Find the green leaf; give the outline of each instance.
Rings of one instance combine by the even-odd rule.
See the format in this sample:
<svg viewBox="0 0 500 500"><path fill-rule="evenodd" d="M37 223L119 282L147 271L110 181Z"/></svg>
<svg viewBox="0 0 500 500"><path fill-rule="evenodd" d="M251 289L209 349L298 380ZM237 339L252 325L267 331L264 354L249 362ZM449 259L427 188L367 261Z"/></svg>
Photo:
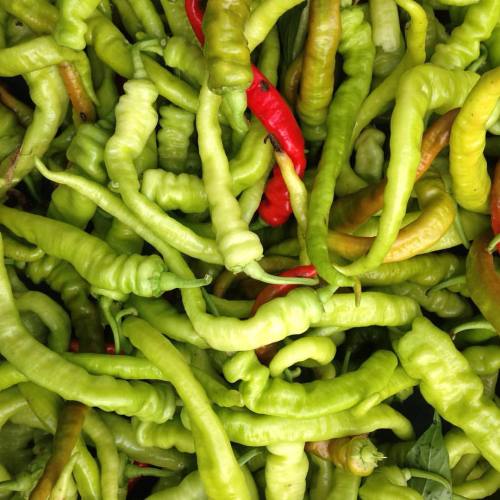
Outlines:
<svg viewBox="0 0 500 500"><path fill-rule="evenodd" d="M278 27L283 55L283 65L286 69L291 63L295 59L302 49L304 44L307 30L308 13L307 6L307 2L303 2L285 13L278 21Z"/></svg>
<svg viewBox="0 0 500 500"><path fill-rule="evenodd" d="M432 424L419 438L408 452L405 461L406 466L437 474L450 482L451 476L448 453L444 445L441 422L439 415L435 412ZM444 485L430 479L412 478L409 482L409 486L422 494L424 500L451 500L452 496L451 489L445 487Z"/></svg>

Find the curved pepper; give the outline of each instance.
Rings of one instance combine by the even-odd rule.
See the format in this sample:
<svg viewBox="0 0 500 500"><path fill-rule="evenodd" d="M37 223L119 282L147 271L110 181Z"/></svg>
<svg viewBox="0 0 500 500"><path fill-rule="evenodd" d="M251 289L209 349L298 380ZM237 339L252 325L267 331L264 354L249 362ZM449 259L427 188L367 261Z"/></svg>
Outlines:
<svg viewBox="0 0 500 500"><path fill-rule="evenodd" d="M494 326L497 332L500 332L500 316L498 313L500 305L500 275L496 269L493 255L490 254L487 249L491 234L490 232L486 232L475 240L470 248L466 263L466 274L468 289L472 299L486 319Z"/></svg>
<svg viewBox="0 0 500 500"><path fill-rule="evenodd" d="M327 122L327 135L310 198L306 239L308 254L319 275L333 286L339 283L339 274L330 261L327 244L328 216L332 204L336 180L350 153L350 136L355 117L363 99L369 91L373 61L375 53L369 25L364 19L364 14L359 7L342 10L342 34L339 51L344 57L344 72L349 76L336 91L330 107Z"/></svg>
<svg viewBox="0 0 500 500"><path fill-rule="evenodd" d="M33 120L27 129L20 149L3 162L0 168L0 196L23 179L34 167L36 156L42 156L47 150L64 118L67 109L68 99L62 80L56 67L50 66L43 69L26 74L25 78L30 88L30 96L36 107L33 116Z"/></svg>
<svg viewBox="0 0 500 500"><path fill-rule="evenodd" d="M400 230L395 240L382 262L394 262L404 260L424 252L438 242L446 233L452 225L456 215L456 208L454 200L447 192L443 184L439 179L431 177L425 177L414 186L422 211L418 218ZM345 258L354 259L367 252L375 238L348 235L334 231L329 231L327 241L328 249Z"/></svg>
<svg viewBox="0 0 500 500"><path fill-rule="evenodd" d="M487 122L496 107L500 94L500 68L496 68L484 74L471 91L453 124L450 140L450 172L453 183L453 192L458 204L469 210L488 214L489 208L489 199L491 182L488 174L486 160L483 155L485 141Z"/></svg>
<svg viewBox="0 0 500 500"><path fill-rule="evenodd" d="M397 361L394 355L388 351L379 351L375 353L356 370L330 380L319 380L307 383L290 383L280 378L269 378L270 373L269 369L259 363L254 353L250 351L236 354L223 367L224 374L227 380L232 383L242 379L239 390L242 394L245 406L255 413L292 418L314 418L342 411L352 407L364 399L376 392L383 389L397 365Z"/></svg>
<svg viewBox="0 0 500 500"><path fill-rule="evenodd" d="M435 110L443 113L462 104L470 91L478 79L478 75L471 72L446 70L430 64L425 64L414 68L404 74L401 80L396 98L396 103L391 120L391 156L387 171L387 185L384 195L384 207L380 220L379 231L367 255L346 266L336 266L343 274L354 275L363 273L380 265L395 240L406 210L406 206L411 194L420 157L420 145L424 126L423 119L427 112Z"/></svg>
<svg viewBox="0 0 500 500"><path fill-rule="evenodd" d="M0 206L0 219L2 223L16 234L38 244L48 254L67 261L74 265L75 269L94 286L105 292L132 293L148 296L160 295L165 290L175 288L180 284L182 280L176 283L176 279L170 273L166 273L166 267L161 258L156 255L147 256L135 255L118 255L103 241L68 224L2 206ZM58 235L57 241L53 237L54 233Z"/></svg>
<svg viewBox="0 0 500 500"><path fill-rule="evenodd" d="M313 0L309 7L308 34L303 53L302 68L299 97L296 104L296 108L302 123L308 128L320 127L324 128L327 117L328 109L333 93L334 83L335 57L338 45L341 39L341 27L340 0Z"/></svg>
<svg viewBox="0 0 500 500"><path fill-rule="evenodd" d="M67 399L80 401L86 404L124 413L140 415L145 419L155 420L160 422L165 420L165 389L160 386L153 387L139 382L130 383L106 377L91 376L84 370L67 362L58 355L35 340L23 327L15 307L2 259L0 267L1 321L0 350L3 356L30 379L35 379L39 385L54 391Z"/></svg>
<svg viewBox="0 0 500 500"><path fill-rule="evenodd" d="M496 468L500 469L500 450L498 444L497 431L500 425L500 409L489 399L484 396L482 381L472 370L468 362L455 347L449 335L437 328L426 318L418 318L414 321L412 330L397 341L395 348L404 368L410 376L420 380L420 389L425 399L448 421L462 429L489 462ZM450 370L453 371L453 377L449 376Z"/></svg>
<svg viewBox="0 0 500 500"><path fill-rule="evenodd" d="M372 432L379 429L390 429L401 439L406 440L414 438L413 429L410 422L402 415L389 406L382 404L371 409L363 415L358 415L348 410L315 418L306 419L288 418L254 414L246 411L234 411L227 409L218 409L217 413L231 441L248 446L266 446L277 443L286 442L295 442L318 441Z"/></svg>
<svg viewBox="0 0 500 500"><path fill-rule="evenodd" d="M490 36L498 21L500 16L500 0L481 0L476 3L469 6L466 11L463 23L454 29L446 43L438 44L433 55L430 60L430 62L439 66L450 69L464 69L475 60L479 57L480 42L487 40Z"/></svg>
<svg viewBox="0 0 500 500"><path fill-rule="evenodd" d="M374 214L383 208L384 193L387 182L385 179L377 183L372 184L350 195L345 196L335 201L330 214L330 227L342 232L350 233L365 222ZM416 181L426 172L438 154L448 145L453 122L460 109L453 109L435 120L426 130L423 135L420 150L420 161L417 168Z"/></svg>
<svg viewBox="0 0 500 500"><path fill-rule="evenodd" d="M253 80L250 86L246 89L247 101L248 106L252 112L263 124L268 132L274 136L281 147L290 157L299 176L303 175L306 165L306 161L304 149L304 141L299 127L289 107L276 89L256 67L252 65ZM288 218L292 211L284 181L278 168L275 167L273 177L268 183L265 193L265 197L259 209L260 216L269 224L275 226L283 224ZM199 40L203 45L204 39L201 23L203 16L200 0L186 0L185 4L188 17Z"/></svg>
<svg viewBox="0 0 500 500"><path fill-rule="evenodd" d="M123 332L137 348L144 352L144 355L162 371L167 379L172 383L182 399L189 414L197 456L199 471L206 490L210 497L225 500L235 499L242 500L249 499L250 495L246 486L244 477L235 458L228 439L220 422L211 407L210 402L202 388L194 377L189 367L182 356L168 340L142 320L131 318L123 322ZM167 358L169 363L164 363Z"/></svg>

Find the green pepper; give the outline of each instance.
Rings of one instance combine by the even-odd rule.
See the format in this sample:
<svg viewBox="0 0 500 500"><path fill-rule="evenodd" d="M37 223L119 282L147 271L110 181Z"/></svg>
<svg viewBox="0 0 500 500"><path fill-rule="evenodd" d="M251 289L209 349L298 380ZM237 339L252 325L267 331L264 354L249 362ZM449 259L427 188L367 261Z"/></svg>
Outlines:
<svg viewBox="0 0 500 500"><path fill-rule="evenodd" d="M500 423L500 411L494 403L483 395L483 386L481 380L472 370L468 362L455 347L449 336L424 318L417 318L413 323L413 329L396 342L396 350L404 368L409 375L420 380L420 389L423 396L445 419L462 429L489 462L496 468L500 467L500 450L496 440L492 439ZM450 378L449 373L454 373Z"/></svg>
<svg viewBox="0 0 500 500"><path fill-rule="evenodd" d="M498 21L500 16L500 2L497 0L481 0L467 7L464 19L462 24L454 29L446 43L438 44L433 55L430 60L430 62L439 66L450 69L464 69L476 59L479 55L480 42L487 40L490 36Z"/></svg>
<svg viewBox="0 0 500 500"><path fill-rule="evenodd" d="M211 408L210 403L204 391L194 377L189 367L180 354L170 342L157 331L142 320L132 318L126 320L123 324L123 334L130 339L133 345L142 350L146 357L157 366L174 386L182 399L188 412L196 450L199 470L205 489L210 497L225 499L237 498L243 500L250 497L244 477L239 468L230 446L229 441L217 417ZM165 359L170 360L166 364Z"/></svg>
<svg viewBox="0 0 500 500"><path fill-rule="evenodd" d="M62 80L56 67L51 66L46 68L28 73L24 76L30 88L30 96L36 107L33 116L33 121L26 130L20 150L12 157L3 161L0 167L0 197L11 187L17 184L32 170L36 156L42 156L49 147L50 143L55 136L66 112L68 99Z"/></svg>
<svg viewBox="0 0 500 500"><path fill-rule="evenodd" d="M333 438L349 436L371 432L378 429L390 429L401 439L410 439L414 436L411 424L406 418L389 406L382 404L371 409L363 415L357 415L348 410L315 418L307 419L288 418L254 414L246 411L232 411L228 409L218 409L217 413L231 441L248 446L267 446L271 444L286 442L299 442L328 440Z"/></svg>
<svg viewBox="0 0 500 500"><path fill-rule="evenodd" d="M58 3L60 14L54 33L54 37L59 44L77 50L83 50L85 47L85 41L84 36L87 29L85 21L92 14L99 4L99 0L62 0Z"/></svg>
<svg viewBox="0 0 500 500"><path fill-rule="evenodd" d="M474 212L489 213L489 197L491 182L488 174L486 161L483 155L487 123L490 116L493 112L500 96L500 67L484 74L471 91L457 117L452 128L450 140L450 173L452 177L454 195L458 203L465 208Z"/></svg>
<svg viewBox="0 0 500 500"><path fill-rule="evenodd" d="M384 208L380 220L379 231L367 255L347 266L335 266L338 270L348 275L357 275L372 269L381 264L395 240L406 210L406 206L412 190L416 172L420 158L420 144L424 127L423 118L426 112L433 110L443 113L462 104L479 77L471 72L445 70L430 64L424 64L406 72L399 85L395 106L391 120L391 156L387 171L387 186L384 193Z"/></svg>

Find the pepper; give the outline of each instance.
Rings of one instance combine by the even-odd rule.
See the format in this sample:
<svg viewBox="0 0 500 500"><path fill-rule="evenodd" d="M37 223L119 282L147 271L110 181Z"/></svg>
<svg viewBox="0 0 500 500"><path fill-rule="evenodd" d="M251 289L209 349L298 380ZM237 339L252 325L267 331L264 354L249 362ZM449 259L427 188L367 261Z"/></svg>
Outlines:
<svg viewBox="0 0 500 500"><path fill-rule="evenodd" d="M446 420L462 429L489 462L496 468L500 468L500 454L497 439L493 438L500 424L500 411L494 403L483 395L483 386L481 380L472 370L468 362L455 347L449 336L424 318L418 318L413 321L412 330L397 341L395 348L403 366L409 375L420 380L420 389L423 396ZM448 376L452 369L453 377Z"/></svg>
<svg viewBox="0 0 500 500"><path fill-rule="evenodd" d="M456 216L456 211L454 199L449 195L440 179L427 176L416 184L415 189L422 211L418 218L400 230L396 239L382 262L392 262L407 259L425 251L440 240L446 233L452 224ZM350 259L356 258L365 253L373 239L368 237L362 237L347 235L330 230L327 242L329 249L343 257Z"/></svg>
<svg viewBox="0 0 500 500"><path fill-rule="evenodd" d="M381 288L379 290L386 293L390 293L394 295L411 297L419 303L422 308L437 315L442 318L453 317L467 318L472 316L472 310L468 302L458 294L445 290L430 290L415 283L408 282Z"/></svg>
<svg viewBox="0 0 500 500"><path fill-rule="evenodd" d="M134 292L140 295L157 296L166 290L176 288L184 282L166 271L165 265L159 256L121 255L117 254L103 241L67 224L39 216L0 206L0 220L16 234L34 242L48 254L67 261L74 265L77 271L95 287L105 293L113 293L126 294ZM207 280L195 281L191 284L197 286ZM57 242L52 237L53 233L59 235ZM188 282L184 283L189 286Z"/></svg>
<svg viewBox="0 0 500 500"><path fill-rule="evenodd" d="M281 147L290 157L299 176L303 176L306 165L306 160L304 150L304 141L299 127L290 109L277 90L256 67L252 65L253 80L250 86L246 89L247 103L251 111L262 123L268 132L274 136ZM268 183L265 193L265 198L259 208L259 215L269 224L275 226L283 224L292 212L284 182L277 168L275 168L272 179ZM185 0L186 13L201 44L205 43L201 25L203 15L199 0Z"/></svg>
<svg viewBox="0 0 500 500"><path fill-rule="evenodd" d="M371 475L376 467L378 462L384 457L377 449L367 436L363 435L332 439L328 441L323 441L306 443L306 450L316 455L332 462L338 468L360 477L365 477Z"/></svg>
<svg viewBox="0 0 500 500"><path fill-rule="evenodd" d="M484 233L474 241L469 251L466 262L466 276L468 289L472 299L486 319L491 323L498 332L500 331L500 319L498 313L498 309L500 294L500 276L495 266L494 257L488 251L487 247L492 234L489 232Z"/></svg>
<svg viewBox="0 0 500 500"><path fill-rule="evenodd" d="M34 291L27 291L21 294L16 294L15 300L17 309L21 313L26 311L30 311L34 313L39 317L49 330L48 345L53 351L60 353L64 352L68 349L71 332L71 324L69 316L63 308L56 302L48 296L40 292Z"/></svg>
<svg viewBox="0 0 500 500"><path fill-rule="evenodd" d="M84 403L125 412L141 414L145 417L162 421L165 410L165 391L163 387L154 387L136 382L134 386L129 383L108 378L91 376L81 368L72 365L31 337L21 324L12 296L2 258L2 266L0 270L0 276L2 300L2 335L0 339L0 350L3 356L29 378L35 378L38 384L53 389L66 398L80 401ZM56 376L58 372L65 375Z"/></svg>
<svg viewBox="0 0 500 500"><path fill-rule="evenodd" d="M338 467L335 467L333 472L331 489L326 498L328 500L357 500L361 480L360 476L351 473Z"/></svg>
<svg viewBox="0 0 500 500"><path fill-rule="evenodd" d="M61 45L77 50L83 50L85 47L85 33L87 29L85 21L93 12L98 6L100 0L86 0L82 1L74 0L63 0L58 4L60 15L54 33L55 40Z"/></svg>
<svg viewBox="0 0 500 500"><path fill-rule="evenodd" d="M217 417L211 408L210 403L204 391L194 377L189 367L180 354L171 343L156 330L140 319L130 318L125 320L122 327L124 335L129 338L133 345L141 350L150 361L157 366L174 386L182 399L188 412L196 450L199 470L204 486L209 497L224 499L246 499L250 497L243 475L234 456L228 439ZM165 359L169 360L168 364L164 363Z"/></svg>
<svg viewBox="0 0 500 500"><path fill-rule="evenodd" d="M475 498L485 498L496 493L500 487L500 472L499 472L493 468L489 468L480 478L467 481L454 487L453 490L454 494L470 499Z"/></svg>
<svg viewBox="0 0 500 500"><path fill-rule="evenodd" d="M387 171L387 187L384 194L384 208L380 220L379 231L367 255L346 266L335 266L339 271L350 276L363 273L380 265L396 238L402 220L406 211L406 206L412 190L414 180L420 157L420 145L423 129L423 117L426 112L433 110L444 112L461 105L478 79L478 75L470 72L445 70L431 64L425 64L414 68L405 73L401 80L396 98L396 103L391 120L391 156Z"/></svg>
<svg viewBox="0 0 500 500"><path fill-rule="evenodd" d="M116 131L106 144L105 151L105 161L109 176L119 187L120 194L127 205L157 237L192 256L198 257L209 262L220 263L220 253L213 241L200 237L161 210L158 206L150 201L139 192L139 184L137 172L133 163L144 147L156 124L157 114L153 106L158 96L157 90L151 81L147 79L145 70L141 67L139 51L136 58L137 67L137 78L130 80L124 85L125 93L121 98L116 108ZM141 120L137 119L139 109Z"/></svg>
<svg viewBox="0 0 500 500"><path fill-rule="evenodd" d="M258 308L260 308L263 304L268 302L277 297L281 297L285 295L290 291L297 287L298 285L289 284L285 285L268 285L258 294L253 305L251 314L254 315ZM312 278L317 276L316 269L311 265L305 265L303 266L298 266L280 273L281 276L298 276Z"/></svg>
<svg viewBox="0 0 500 500"><path fill-rule="evenodd" d="M487 40L490 36L497 23L500 16L500 2L497 0L480 0L480 1L468 7L462 24L454 29L446 43L438 44L433 55L430 60L430 62L439 66L450 69L464 69L477 59L479 55L480 42Z"/></svg>
<svg viewBox="0 0 500 500"><path fill-rule="evenodd" d="M310 418L319 417L345 410L352 407L364 399L383 388L396 367L396 360L394 355L388 351L379 350L374 354L356 371L348 373L333 379L321 380L305 383L290 383L280 378L269 378L271 370L260 364L252 351L239 353L233 356L223 367L223 372L227 380L232 383L242 379L239 388L246 407L256 413L292 418ZM278 367L274 360L273 373Z"/></svg>
<svg viewBox="0 0 500 500"><path fill-rule="evenodd" d="M234 411L227 409L217 409L217 413L231 441L248 446L264 446L284 442L299 442L328 440L333 438L349 436L371 432L380 429L391 429L400 439L407 440L414 436L411 424L405 417L387 405L382 404L370 409L365 415L356 415L348 410L315 418L308 419L288 418L254 414L246 411Z"/></svg>
<svg viewBox="0 0 500 500"><path fill-rule="evenodd" d="M267 274L257 262L263 256L263 247L257 235L249 230L248 225L242 218L239 206L231 190L232 184L227 157L221 140L220 127L217 117L217 112L220 105L221 97L213 94L205 83L200 94L200 105L197 115L198 144L202 161L203 178L218 248L223 257L225 267L234 272L242 271L251 277L265 282L279 284L316 284L313 280L305 278L298 278L278 277Z"/></svg>
<svg viewBox="0 0 500 500"><path fill-rule="evenodd" d="M424 9L416 2L412 0L396 0L396 3L410 15L410 24L407 33L407 51L401 60L395 68L370 94L364 101L357 115L352 133L352 137L351 141L354 142L365 127L376 117L382 112L385 108L396 96L402 75L409 69L425 62L426 55L425 46L425 42L428 22Z"/></svg>
<svg viewBox="0 0 500 500"><path fill-rule="evenodd" d="M279 443L267 446L268 454L265 467L265 471L266 487L265 491L266 499L273 500L277 500L285 498L292 500L300 500L304 498L306 487L306 478L310 464L304 451L304 445L300 442L294 442L292 443Z"/></svg>
<svg viewBox="0 0 500 500"><path fill-rule="evenodd" d="M187 157L190 138L194 131L194 122L195 116L189 112L171 105L160 107L160 123L161 129L157 135L158 144L159 164L162 169L176 173L180 173L185 171Z"/></svg>
<svg viewBox="0 0 500 500"><path fill-rule="evenodd" d="M169 470L176 471L181 471L192 466L192 461L190 456L179 452L173 449L163 449L155 447L146 447L139 444L136 438L131 422L127 419L113 413L104 412L100 412L99 415L105 423L108 428L111 435L114 439L118 450L134 460L146 463Z"/></svg>
<svg viewBox="0 0 500 500"><path fill-rule="evenodd" d="M462 353L466 358L474 371L481 376L485 376L495 374L500 368L500 350L499 346L493 345L487 345L485 346L472 346L465 349Z"/></svg>
<svg viewBox="0 0 500 500"><path fill-rule="evenodd" d="M339 231L349 233L368 220L368 218L383 208L383 196L387 181L383 180L377 183L372 184L350 195L342 197L334 202L330 215L330 226ZM453 109L438 118L428 127L423 135L420 150L420 159L415 179L417 180L426 172L442 149L448 145L452 125L460 109Z"/></svg>
<svg viewBox="0 0 500 500"><path fill-rule="evenodd" d="M65 89L56 67L52 66L25 74L25 78L30 88L30 96L36 107L33 116L33 120L27 129L20 149L3 162L0 167L0 196L23 179L32 170L36 156L42 156L48 148L64 118L66 112L68 99Z"/></svg>
<svg viewBox="0 0 500 500"><path fill-rule="evenodd" d="M325 460L313 454L308 454L308 458L310 463L311 479L310 483L309 496L311 500L321 500L326 498L332 486L332 479L334 468L332 464L327 460Z"/></svg>
<svg viewBox="0 0 500 500"><path fill-rule="evenodd" d="M148 447L154 446L159 448L168 449L173 447L177 449L181 452L192 453L196 452L192 433L183 426L177 419L166 422L162 424L156 424L149 422L143 422L137 419L133 419L132 423L135 433L136 438L140 445Z"/></svg>
<svg viewBox="0 0 500 500"><path fill-rule="evenodd" d="M45 0L23 0L12 2L9 0L1 0L0 7L10 14L14 17L19 19L37 34L48 34L52 32L56 25L59 15L57 7Z"/></svg>
<svg viewBox="0 0 500 500"><path fill-rule="evenodd" d="M369 27L360 8L356 7L342 11L342 36L338 50L344 57L344 70L349 78L343 82L335 94L330 107L327 124L328 132L310 198L308 214L308 224L306 238L308 254L319 275L333 286L339 283L339 273L332 267L328 254L327 243L328 217L333 199L336 178L339 174L350 153L350 136L356 113L369 89L374 55L374 49Z"/></svg>
<svg viewBox="0 0 500 500"><path fill-rule="evenodd" d="M128 0L131 6L142 26L146 34L158 39L165 39L166 35L163 23L152 1L150 0Z"/></svg>
<svg viewBox="0 0 500 500"><path fill-rule="evenodd" d="M450 173L452 177L454 195L458 203L465 208L476 212L487 213L489 209L489 198L491 182L488 174L486 161L483 155L487 123L488 119L493 112L500 96L500 67L484 74L471 91L457 117L453 125L450 140ZM467 135L467 142L463 139Z"/></svg>
<svg viewBox="0 0 500 500"><path fill-rule="evenodd" d="M195 44L197 42L197 38L193 31L192 25L187 16L187 12L184 4L184 0L160 0L170 31L174 36L171 38L181 38L185 40L189 43ZM201 27L202 21L200 18L198 25Z"/></svg>
<svg viewBox="0 0 500 500"><path fill-rule="evenodd" d="M379 469L371 476L367 480L360 489L359 493L361 500L376 500L382 495L384 499L391 500L420 500L423 498L421 494L406 485L411 476L406 469L400 469L395 466L386 466Z"/></svg>
<svg viewBox="0 0 500 500"><path fill-rule="evenodd" d="M3 104L14 112L20 124L24 127L28 127L33 119L33 110L27 105L23 102L12 95L4 85L0 85L0 100ZM5 126L5 122L1 125Z"/></svg>
<svg viewBox="0 0 500 500"><path fill-rule="evenodd" d="M51 455L39 480L30 495L35 500L44 499L48 496L55 486L61 476L66 465L70 462L70 458L80 433L88 408L80 403L70 402L68 407L70 411L62 412L58 424L54 439L53 450Z"/></svg>
<svg viewBox="0 0 500 500"><path fill-rule="evenodd" d="M296 106L297 112L306 131L316 127L324 129L326 124L328 109L333 93L334 83L335 56L341 37L341 27L340 0L313 0L309 7L308 34L303 54L302 73L300 84L300 90Z"/></svg>

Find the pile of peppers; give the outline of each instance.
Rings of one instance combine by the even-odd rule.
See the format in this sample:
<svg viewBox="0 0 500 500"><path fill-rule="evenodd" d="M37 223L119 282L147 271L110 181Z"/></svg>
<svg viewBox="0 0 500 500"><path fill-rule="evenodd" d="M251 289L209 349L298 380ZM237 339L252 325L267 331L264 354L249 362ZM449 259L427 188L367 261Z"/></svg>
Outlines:
<svg viewBox="0 0 500 500"><path fill-rule="evenodd" d="M455 500L496 498L500 489L500 400L496 393L500 359L500 0L27 0L0 0L0 499L60 500L64 499L237 500Z"/></svg>

